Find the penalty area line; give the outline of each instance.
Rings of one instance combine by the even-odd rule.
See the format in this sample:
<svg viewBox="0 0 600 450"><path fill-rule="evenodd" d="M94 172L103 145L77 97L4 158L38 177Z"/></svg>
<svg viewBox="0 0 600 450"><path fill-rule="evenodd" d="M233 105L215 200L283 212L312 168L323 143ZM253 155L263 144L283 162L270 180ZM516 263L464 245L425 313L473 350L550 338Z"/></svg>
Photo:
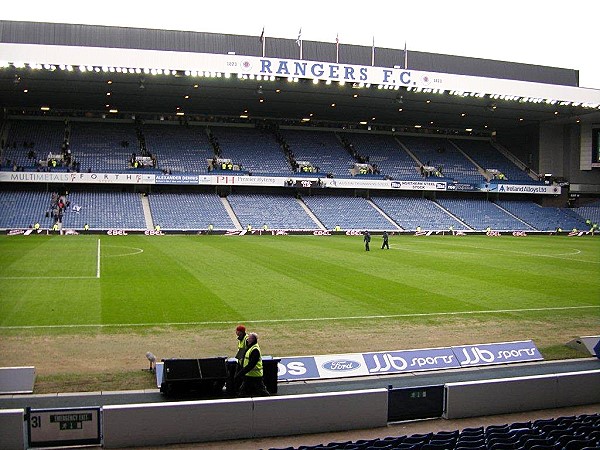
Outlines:
<svg viewBox="0 0 600 450"><path fill-rule="evenodd" d="M590 306L555 307L543 308L506 309L494 310L466 311L449 312L427 313L419 313L384 315L358 316L332 317L309 318L274 319L254 320L246 320L245 323L261 324L276 323L303 322L333 321L383 319L422 317L449 316L508 313L532 312L565 310L588 309L600 308L600 306ZM58 329L63 328L67 329L78 328L109 328L142 327L189 326L212 325L234 325L239 323L239 321L200 321L198 322L147 323L109 324L79 324L24 326L0 326L0 330L37 329Z"/></svg>
<svg viewBox="0 0 600 450"><path fill-rule="evenodd" d="M100 270L101 254L100 239L98 239L97 244L96 270L95 276L0 276L0 280L16 280L25 279L30 280L57 279L55 280L64 279L100 279Z"/></svg>

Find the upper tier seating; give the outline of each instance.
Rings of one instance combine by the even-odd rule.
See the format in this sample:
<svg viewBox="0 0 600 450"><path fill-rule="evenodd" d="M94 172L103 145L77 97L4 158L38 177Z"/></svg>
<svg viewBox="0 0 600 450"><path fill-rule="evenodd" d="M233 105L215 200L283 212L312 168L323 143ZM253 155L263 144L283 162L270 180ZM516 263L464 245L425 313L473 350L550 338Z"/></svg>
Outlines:
<svg viewBox="0 0 600 450"><path fill-rule="evenodd" d="M265 225L270 229L294 229L313 230L319 227L310 217L298 202L296 198L290 195L230 194L227 198L240 223L244 228L249 225L254 229L262 229Z"/></svg>
<svg viewBox="0 0 600 450"><path fill-rule="evenodd" d="M352 157L343 147L341 143L333 132L305 130L297 130L281 129L280 132L289 146L297 161L309 161L314 166L318 166L320 174L326 174L330 173L337 177L350 177L350 170L354 165L355 161Z"/></svg>
<svg viewBox="0 0 600 450"><path fill-rule="evenodd" d="M343 136L350 142L351 142L358 153L364 157L369 157L369 163L376 164L382 174L393 179L412 180L419 180L422 178L418 169L418 163L413 160L408 153L404 151L393 136L351 133L344 133Z"/></svg>
<svg viewBox="0 0 600 450"><path fill-rule="evenodd" d="M493 230L498 231L507 230L531 230L534 228L512 216L493 203L486 200L472 199L442 199L438 198L437 202L455 216L475 230L485 230L489 227Z"/></svg>
<svg viewBox="0 0 600 450"><path fill-rule="evenodd" d="M208 168L207 160L214 158L214 152L208 139L205 127L193 126L188 127L177 124L145 124L143 128L147 149L150 153L156 155L159 169L182 173L183 172L206 173Z"/></svg>
<svg viewBox="0 0 600 450"><path fill-rule="evenodd" d="M153 223L160 225L162 230L188 230L207 229L212 224L215 230L228 230L235 229L235 226L219 197L215 194L193 193L177 192L179 193L169 193L149 194L148 198L152 215Z"/></svg>
<svg viewBox="0 0 600 450"><path fill-rule="evenodd" d="M495 202L500 206L529 224L536 229L540 231L552 231L560 228L564 230L570 230L574 228L587 231L585 221L580 219L571 211L565 208L543 207L531 201L502 200Z"/></svg>
<svg viewBox="0 0 600 450"><path fill-rule="evenodd" d="M315 215L327 229L332 230L338 226L345 230L353 229L366 230L400 230L400 227L392 223L388 220L364 198L354 197L330 196L306 196L303 200Z"/></svg>
<svg viewBox="0 0 600 450"><path fill-rule="evenodd" d="M508 159L487 141L477 140L453 140L454 143L480 166L484 169L496 169L503 173L506 178L511 181L522 181L533 182L535 181L525 172Z"/></svg>
<svg viewBox="0 0 600 450"><path fill-rule="evenodd" d="M221 157L230 159L235 164L241 165L243 169L253 174L277 174L281 176L289 176L292 172L284 153L275 139L272 133L254 128L245 128L237 127L233 128L221 127L211 127L213 134L219 142L221 153Z"/></svg>
<svg viewBox="0 0 600 450"><path fill-rule="evenodd" d="M70 145L73 155L81 164L81 172L87 171L104 173L109 172L123 172L127 171L132 153L141 154L134 124L77 122L73 121L71 125L71 132ZM130 145L122 146L126 142Z"/></svg>
<svg viewBox="0 0 600 450"><path fill-rule="evenodd" d="M9 169L15 164L29 170L33 170L36 160L46 160L48 153L57 154L61 154L61 149L64 139L64 122L60 121L11 121L2 160L2 166L7 167L6 160L10 160ZM35 158L29 158L28 156L31 149L35 154ZM33 143L33 148L28 147Z"/></svg>
<svg viewBox="0 0 600 450"><path fill-rule="evenodd" d="M485 177L479 173L477 167L475 166L446 139L408 136L400 136L399 139L419 160L424 165L438 168L442 167L442 176L461 182L476 184L482 183L486 181Z"/></svg>
<svg viewBox="0 0 600 450"><path fill-rule="evenodd" d="M378 196L372 198L373 202L405 230L415 230L419 227L424 230L449 230L451 226L456 230L468 230L469 228L453 217L445 210L441 208L434 202L425 198L409 197L386 197Z"/></svg>

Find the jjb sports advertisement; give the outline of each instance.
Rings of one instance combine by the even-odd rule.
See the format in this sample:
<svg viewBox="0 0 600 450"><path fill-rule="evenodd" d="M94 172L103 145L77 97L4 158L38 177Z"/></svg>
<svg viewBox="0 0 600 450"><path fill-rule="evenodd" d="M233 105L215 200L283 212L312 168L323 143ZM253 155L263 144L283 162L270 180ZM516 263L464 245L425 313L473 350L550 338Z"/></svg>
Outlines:
<svg viewBox="0 0 600 450"><path fill-rule="evenodd" d="M285 381L336 378L400 373L432 370L455 369L488 365L513 363L544 360L533 341L523 341L423 349L345 354L291 357L281 358L278 367L278 381Z"/></svg>

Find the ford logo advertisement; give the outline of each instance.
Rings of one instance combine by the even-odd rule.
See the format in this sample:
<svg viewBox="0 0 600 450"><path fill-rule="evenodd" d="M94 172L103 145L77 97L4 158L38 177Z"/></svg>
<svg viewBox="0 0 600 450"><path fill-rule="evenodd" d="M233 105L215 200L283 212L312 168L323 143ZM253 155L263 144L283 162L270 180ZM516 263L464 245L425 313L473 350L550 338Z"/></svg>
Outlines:
<svg viewBox="0 0 600 450"><path fill-rule="evenodd" d="M370 375L363 354L339 354L337 355L325 355L315 356L315 361L319 369L320 377L323 378L329 378Z"/></svg>
<svg viewBox="0 0 600 450"><path fill-rule="evenodd" d="M351 371L359 368L361 365L359 362L350 360L332 360L334 361L329 361L322 365L323 369L334 371Z"/></svg>

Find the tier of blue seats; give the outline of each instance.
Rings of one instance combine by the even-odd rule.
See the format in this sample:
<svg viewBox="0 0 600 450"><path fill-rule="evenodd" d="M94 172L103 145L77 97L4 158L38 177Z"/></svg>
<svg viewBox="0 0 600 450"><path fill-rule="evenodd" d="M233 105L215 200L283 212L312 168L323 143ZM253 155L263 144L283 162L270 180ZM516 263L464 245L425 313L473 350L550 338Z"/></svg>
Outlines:
<svg viewBox="0 0 600 450"><path fill-rule="evenodd" d="M419 227L425 230L449 230L451 226L455 231L462 230L469 230L469 228L453 217L449 213L434 202L425 198L409 197L391 197L377 196L372 198L373 202L379 207L392 219L405 230L415 230Z"/></svg>
<svg viewBox="0 0 600 450"><path fill-rule="evenodd" d="M479 173L477 167L470 161L447 140L444 139L412 136L400 136L399 139L419 160L423 164L438 168L443 167L442 172L443 176L458 181L475 184L479 184L486 181L485 177Z"/></svg>
<svg viewBox="0 0 600 450"><path fill-rule="evenodd" d="M485 177L478 173L477 167L455 148L454 144L483 168L499 169L510 181L537 182L497 150L488 141L460 139L449 140L424 136L396 136L377 134L340 132L363 157L369 157L369 163L378 165L381 175L394 179L421 180L418 165L397 141L406 146L421 163L443 168L443 175L456 181L477 184L485 181ZM135 123L89 122L71 121L70 146L75 160L80 162L80 171L105 172L117 172L132 171L128 163L132 153L140 154ZM207 160L216 156L207 135L207 126L166 124L144 124L142 128L148 151L157 156L158 168L172 172L207 173ZM210 126L211 130L219 143L222 157L230 159L251 173L289 176L292 172L285 154L272 133L251 127ZM344 147L334 132L308 129L291 129L283 127L280 133L298 161L309 161L320 169L321 174L331 173L336 177L349 177L351 169L356 161ZM27 158L28 148L23 147L23 142L33 142L38 157L43 158L50 152L60 153L65 127L63 121L11 121L2 161L4 170L11 170L6 165L7 158L24 167L33 167L33 161ZM129 142L129 147L123 147L121 142Z"/></svg>
<svg viewBox="0 0 600 450"><path fill-rule="evenodd" d="M240 164L244 170L248 171L253 174L278 174L281 176L289 176L292 172L291 168L282 149L276 140L274 134L251 127L244 128L238 127L233 128L225 127L211 127L213 134L219 143L221 151L221 157L231 159L234 164Z"/></svg>
<svg viewBox="0 0 600 450"><path fill-rule="evenodd" d="M38 222L42 228L50 228L54 223L52 218L46 216L46 211L50 211L51 197L50 193L39 191L25 191L9 190L0 192L0 228L4 228L8 229L15 228L27 228L32 227Z"/></svg>
<svg viewBox="0 0 600 450"><path fill-rule="evenodd" d="M313 166L318 166L320 174L326 174L330 173L337 177L350 177L350 171L356 162L354 159L343 146L335 133L327 131L295 130L285 129L281 129L280 132L293 153L297 161L307 161L311 162Z"/></svg>
<svg viewBox="0 0 600 450"><path fill-rule="evenodd" d="M68 198L71 203L69 208L67 208L63 217L63 228L82 229L86 223L93 229L105 229L109 228L146 230L144 213L139 193L125 192L113 192L77 191L69 193Z"/></svg>
<svg viewBox="0 0 600 450"><path fill-rule="evenodd" d="M80 162L82 172L88 171L95 172L114 172L118 173L126 171L129 167L129 163L132 153L141 154L134 124L83 122L71 122L70 146L74 158ZM121 143L128 142L130 146L124 147Z"/></svg>
<svg viewBox="0 0 600 450"><path fill-rule="evenodd" d="M296 198L291 195L271 195L267 194L263 195L253 194L230 194L227 198L233 210L241 225L245 228L249 225L254 229L262 229L265 225L270 229L288 229L311 230L317 229L318 225L313 221L299 203Z"/></svg>
<svg viewBox="0 0 600 450"><path fill-rule="evenodd" d="M148 152L157 156L158 168L167 171L182 173L206 173L208 169L208 160L214 158L214 152L207 135L205 127L197 126L185 126L178 124L144 124L143 132Z"/></svg>
<svg viewBox="0 0 600 450"><path fill-rule="evenodd" d="M193 230L208 229L212 223L214 230L228 230L235 229L235 226L219 197L215 194L193 193L171 193L149 194L148 199L154 225L160 225L162 230Z"/></svg>
<svg viewBox="0 0 600 450"><path fill-rule="evenodd" d="M573 209L575 213L576 212L579 216L585 220L589 220L593 223L600 224L600 200L596 201Z"/></svg>
<svg viewBox="0 0 600 450"><path fill-rule="evenodd" d="M506 178L511 181L526 181L531 183L535 181L530 176L502 154L488 141L478 140L455 139L453 141L457 146L483 169L496 169L503 173Z"/></svg>
<svg viewBox="0 0 600 450"><path fill-rule="evenodd" d="M365 199L357 197L329 196L307 196L303 198L305 203L319 220L327 229L332 230L338 226L345 230L351 229L374 230L400 230L399 226L392 223Z"/></svg>
<svg viewBox="0 0 600 450"><path fill-rule="evenodd" d="M418 169L418 163L412 159L408 153L402 149L394 137L389 135L373 134L341 133L354 147L359 154L364 157L369 157L369 163L376 164L382 175L387 176L393 179L412 180L419 180L422 178Z"/></svg>
<svg viewBox="0 0 600 450"><path fill-rule="evenodd" d="M541 207L532 201L514 200L502 200L495 203L477 199L438 199L434 202L425 198L376 196L371 199L381 212L364 198L320 195L304 197L303 201L325 227L332 230L337 226L343 229L396 230L448 230L451 226L456 230L485 230L488 226L493 230L522 230L553 231L559 228L568 231L574 228L585 231L591 228L585 222L589 215L596 218L600 211L600 205L587 207L585 216L578 215L576 209ZM83 191L79 189L69 195L71 205L64 213L63 228L82 228L85 223L96 229L118 228L145 229L146 225L140 194L134 193ZM148 196L153 222L165 230L182 230L207 229L211 223L215 229L232 229L236 227L216 193L169 193L153 193ZM310 230L320 228L292 195L284 194L279 195L249 194L230 194L228 200L243 227L249 224L256 230L266 224L271 229L289 229ZM0 228L26 228L38 222L44 228L50 228L54 222L46 214L50 207L50 193L34 190L4 190L0 195Z"/></svg>
<svg viewBox="0 0 600 450"><path fill-rule="evenodd" d="M511 215L493 203L482 199L474 199L440 198L435 200L453 215L465 223L474 230L485 230L489 227L493 230L501 231L504 230L533 230L533 227Z"/></svg>
<svg viewBox="0 0 600 450"><path fill-rule="evenodd" d="M542 207L534 202L530 201L504 200L495 202L500 206L511 213L517 216L539 231L553 231L559 228L566 230L576 229L581 230L587 230L585 220L577 216L571 211L565 208L547 207Z"/></svg>
<svg viewBox="0 0 600 450"><path fill-rule="evenodd" d="M36 160L46 160L48 153L57 154L61 154L61 149L64 139L64 123L60 121L37 121L31 122L11 121L6 140L6 146L3 153L2 166L7 169L6 160L10 160L12 164L8 165L8 169L12 170L13 164L30 170L34 170ZM33 159L29 159L28 154L31 149L37 156ZM34 143L32 148L27 147L23 144L30 144Z"/></svg>
<svg viewBox="0 0 600 450"><path fill-rule="evenodd" d="M466 428L460 430L432 432L428 433L329 443L314 445L303 445L296 447L271 447L270 450L427 450L585 450L600 449L600 414L584 414L577 416L568 416L530 421Z"/></svg>

